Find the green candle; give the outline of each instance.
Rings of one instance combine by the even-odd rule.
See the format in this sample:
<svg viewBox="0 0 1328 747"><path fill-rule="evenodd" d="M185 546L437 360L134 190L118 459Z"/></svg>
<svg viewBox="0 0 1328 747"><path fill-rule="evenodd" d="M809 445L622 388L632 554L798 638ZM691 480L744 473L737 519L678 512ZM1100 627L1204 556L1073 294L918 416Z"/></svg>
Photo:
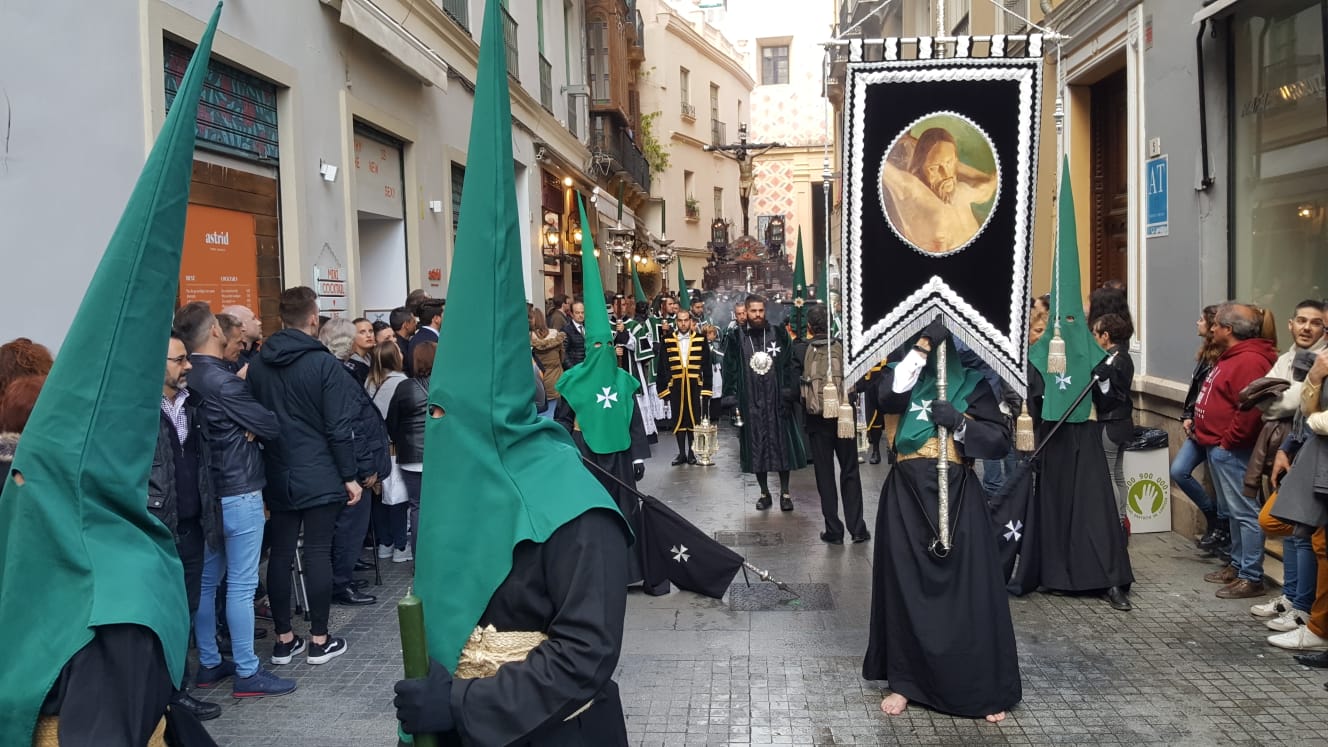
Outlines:
<svg viewBox="0 0 1328 747"><path fill-rule="evenodd" d="M427 677L430 665L422 602L411 590L397 605L405 677L409 679L422 679ZM422 747L438 747L437 736L431 734L414 735L413 743Z"/></svg>

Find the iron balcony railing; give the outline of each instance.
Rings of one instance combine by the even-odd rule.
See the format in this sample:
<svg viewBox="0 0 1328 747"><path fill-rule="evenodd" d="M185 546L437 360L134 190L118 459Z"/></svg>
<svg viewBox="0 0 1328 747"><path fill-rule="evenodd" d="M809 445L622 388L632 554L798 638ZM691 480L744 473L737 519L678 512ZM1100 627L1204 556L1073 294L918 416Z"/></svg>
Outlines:
<svg viewBox="0 0 1328 747"><path fill-rule="evenodd" d="M633 46L640 50L644 51L644 23L642 13L638 10L634 10L635 40Z"/></svg>
<svg viewBox="0 0 1328 747"><path fill-rule="evenodd" d="M694 105L685 101L681 102L681 116L694 121L696 117L696 111Z"/></svg>
<svg viewBox="0 0 1328 747"><path fill-rule="evenodd" d="M592 150L606 154L613 159L615 168L623 170L646 192L650 192L651 176L649 165L638 146L627 135L626 129L620 125L611 123L602 118L596 118L591 145Z"/></svg>
<svg viewBox="0 0 1328 747"><path fill-rule="evenodd" d="M519 49L518 24L506 9L503 9L504 27L504 38L505 42L508 72L512 78L519 80Z"/></svg>

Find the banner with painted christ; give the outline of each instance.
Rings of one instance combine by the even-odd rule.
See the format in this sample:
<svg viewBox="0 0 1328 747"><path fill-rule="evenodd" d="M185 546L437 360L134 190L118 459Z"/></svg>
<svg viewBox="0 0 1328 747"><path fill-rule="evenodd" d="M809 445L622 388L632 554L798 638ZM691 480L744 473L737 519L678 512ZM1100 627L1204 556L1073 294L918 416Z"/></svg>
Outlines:
<svg viewBox="0 0 1328 747"><path fill-rule="evenodd" d="M857 378L941 314L954 336L979 354L1004 379L1022 393L1027 385L1025 365L1041 91L1041 42L1028 44L1029 57L949 58L849 62L846 81L844 173L844 316L846 377ZM885 40L887 53L898 50L898 40Z"/></svg>

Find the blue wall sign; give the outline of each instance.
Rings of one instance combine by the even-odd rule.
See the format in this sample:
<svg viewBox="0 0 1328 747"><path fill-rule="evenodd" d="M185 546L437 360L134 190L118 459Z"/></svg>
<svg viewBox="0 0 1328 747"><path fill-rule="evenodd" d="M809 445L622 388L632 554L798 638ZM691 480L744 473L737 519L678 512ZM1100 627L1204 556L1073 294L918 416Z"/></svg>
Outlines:
<svg viewBox="0 0 1328 747"><path fill-rule="evenodd" d="M1147 214L1146 237L1169 236L1168 189L1168 157L1164 155L1146 161L1146 202Z"/></svg>

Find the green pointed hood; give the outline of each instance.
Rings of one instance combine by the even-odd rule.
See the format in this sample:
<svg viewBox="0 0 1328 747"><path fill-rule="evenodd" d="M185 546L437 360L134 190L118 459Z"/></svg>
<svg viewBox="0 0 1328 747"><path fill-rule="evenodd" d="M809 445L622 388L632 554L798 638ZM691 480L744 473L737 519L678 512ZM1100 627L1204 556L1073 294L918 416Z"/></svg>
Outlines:
<svg viewBox="0 0 1328 747"><path fill-rule="evenodd" d="M586 360L564 372L557 384L558 390L576 414L578 426L588 447L595 453L608 454L627 450L631 444L630 429L639 382L618 364L608 313L601 304L586 305L585 332ZM587 298L603 297L603 287L598 264L594 259L594 244L584 206L579 195L577 199L582 231L583 294Z"/></svg>
<svg viewBox="0 0 1328 747"><path fill-rule="evenodd" d="M640 302L644 301L648 303L649 300L643 289L635 262L632 264L632 277L635 301Z"/></svg>
<svg viewBox="0 0 1328 747"><path fill-rule="evenodd" d="M793 275L793 309L790 315L790 322L796 339L801 339L805 336L806 328L806 310L805 306L807 289L801 228L799 227L797 237L795 265Z"/></svg>
<svg viewBox="0 0 1328 747"><path fill-rule="evenodd" d="M5 654L4 676L0 680L0 745L29 745L41 703L66 662L92 639L95 626L130 623L146 626L158 635L173 682L181 682L189 631L189 617L181 564L170 531L146 510L147 485L159 429L161 386L178 282L196 133L196 112L221 7L219 2L180 85L178 94L74 318L99 320L71 326L22 437L0 497L0 635L13 644Z"/></svg>
<svg viewBox="0 0 1328 747"><path fill-rule="evenodd" d="M683 270L681 258L679 256L677 265L678 273L678 300L681 308L690 311L691 301Z"/></svg>
<svg viewBox="0 0 1328 747"><path fill-rule="evenodd" d="M1064 414L1091 379L1091 372L1103 355L1088 326L1081 293L1079 259L1073 196L1070 181L1068 156L1063 162L1058 209L1058 239L1051 299L1051 315L1046 332L1029 350L1030 360L1043 377L1045 392L1041 416L1044 421L1056 421ZM1047 368L1049 345L1057 330L1065 343L1067 365L1064 373L1048 373ZM1091 413L1091 397L1086 397L1067 420L1072 423L1085 422Z"/></svg>
<svg viewBox="0 0 1328 747"><path fill-rule="evenodd" d="M542 543L566 522L595 507L617 512L616 506L600 483L581 465L579 452L562 426L536 415L521 255L522 251L513 167L511 111L500 1L489 0L485 11L457 247L449 283L449 310L442 330L429 394L415 588L424 605L430 654L450 669L492 596L511 570L513 548L524 539Z"/></svg>

